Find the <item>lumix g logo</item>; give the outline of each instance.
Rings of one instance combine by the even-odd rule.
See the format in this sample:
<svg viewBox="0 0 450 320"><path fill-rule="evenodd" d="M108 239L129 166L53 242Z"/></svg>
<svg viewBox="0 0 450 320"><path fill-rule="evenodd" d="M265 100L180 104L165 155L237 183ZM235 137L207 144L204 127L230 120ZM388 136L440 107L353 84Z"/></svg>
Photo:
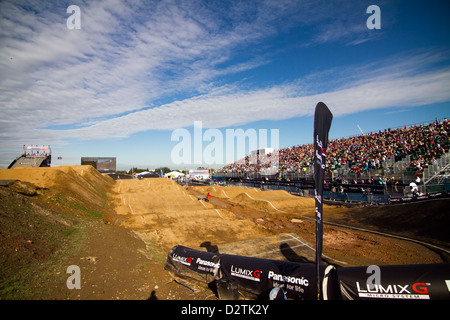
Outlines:
<svg viewBox="0 0 450 320"><path fill-rule="evenodd" d="M191 266L192 261L192 257L187 257L179 256L175 254L173 256L173 261L176 261L188 266Z"/></svg>
<svg viewBox="0 0 450 320"><path fill-rule="evenodd" d="M258 282L260 282L260 278L262 271L258 270L252 270L240 268L236 268L236 267L232 265L231 268L231 275L234 276Z"/></svg>
<svg viewBox="0 0 450 320"><path fill-rule="evenodd" d="M377 284L372 285L372 289L368 286L362 285L358 282L356 282L357 289L359 297L372 298L379 298L402 299L430 299L428 293L428 289L429 283L415 283L410 286L409 284L404 285L394 284L385 285Z"/></svg>

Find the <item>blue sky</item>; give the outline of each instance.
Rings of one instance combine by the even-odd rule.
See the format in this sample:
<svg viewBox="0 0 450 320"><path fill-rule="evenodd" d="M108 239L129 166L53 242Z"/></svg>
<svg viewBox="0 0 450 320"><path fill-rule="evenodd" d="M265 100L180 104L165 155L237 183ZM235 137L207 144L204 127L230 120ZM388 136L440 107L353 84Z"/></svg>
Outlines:
<svg viewBox="0 0 450 320"><path fill-rule="evenodd" d="M212 164L196 163L174 164L170 153L179 142L170 139L175 129L185 128L193 135L194 121L202 121L203 131L217 127L225 138L226 129L279 130L279 147L311 143L314 107L320 101L326 103L334 115L330 138L346 137L378 130L429 121L450 116L450 22L447 16L450 8L448 1L209 1L111 1L1 1L0 7L0 166L4 168L21 153L23 144L52 145L53 165L79 164L82 156L116 156L119 171L134 166L152 169L163 165L178 169L203 166L222 167L226 162ZM368 29L366 23L370 15L365 11L373 3L380 8L381 29ZM71 4L80 8L80 29L68 29L66 21L72 15L66 11Z"/></svg>

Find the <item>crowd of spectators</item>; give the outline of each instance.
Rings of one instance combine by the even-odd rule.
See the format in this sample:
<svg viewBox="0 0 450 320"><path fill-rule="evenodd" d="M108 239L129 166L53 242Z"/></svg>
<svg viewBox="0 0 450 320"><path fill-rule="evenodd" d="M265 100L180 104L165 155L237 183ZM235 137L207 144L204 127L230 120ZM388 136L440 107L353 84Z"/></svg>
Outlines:
<svg viewBox="0 0 450 320"><path fill-rule="evenodd" d="M366 172L372 169L379 169L383 167L383 162L394 157L395 161L400 160L406 156L411 154L411 161L409 170L420 172L449 150L449 145L448 133L450 129L450 123L446 118L442 120L437 120L425 125L416 125L394 129L387 129L382 131L329 141L327 151L326 170L330 172L344 167L353 172ZM278 161L277 165L280 172L300 172L314 165L314 150L313 143L285 148L275 151L277 153L255 158L248 156L218 170L219 173L237 173L241 174L260 173L271 169L278 152Z"/></svg>

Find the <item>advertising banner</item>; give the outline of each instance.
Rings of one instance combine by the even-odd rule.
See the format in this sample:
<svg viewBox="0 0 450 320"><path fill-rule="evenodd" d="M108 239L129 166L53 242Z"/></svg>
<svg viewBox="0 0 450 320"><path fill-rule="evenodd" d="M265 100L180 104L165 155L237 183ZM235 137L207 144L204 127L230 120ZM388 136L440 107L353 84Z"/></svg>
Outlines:
<svg viewBox="0 0 450 320"><path fill-rule="evenodd" d="M170 250L165 267L165 269L174 273L180 276L186 276L196 280L208 283L216 279L219 271L221 255L203 251L195 250L182 246L175 246Z"/></svg>
<svg viewBox="0 0 450 320"><path fill-rule="evenodd" d="M297 263L284 261L272 260L224 254L217 254L194 250L181 246L175 246L169 253L165 268L175 273L180 276L186 276L196 280L208 283L225 279L237 285L238 289L249 292L261 298L268 298L270 292L273 288L282 287L288 299L301 299L310 300L316 298L316 269L314 264ZM335 274L333 274L327 279L328 287L335 289L337 288L337 281ZM320 271L322 275L325 270L325 266L321 266ZM329 296L336 296L334 292L329 292ZM334 281L336 285L332 285Z"/></svg>
<svg viewBox="0 0 450 320"><path fill-rule="evenodd" d="M395 204L396 203L406 203L424 200L436 199L449 197L449 195L447 191L443 191L443 192L432 193L414 196L404 197L406 196L397 196L399 197L391 196L389 199L389 203Z"/></svg>
<svg viewBox="0 0 450 320"><path fill-rule="evenodd" d="M297 299L310 299L314 297L316 292L316 281L315 266L312 264L302 264L298 263L263 259L230 255L225 255L222 257L221 270L224 276L234 280L242 288L259 296L268 296L271 290L276 287L282 287L288 298Z"/></svg>
<svg viewBox="0 0 450 320"><path fill-rule="evenodd" d="M321 259L322 251L323 225L323 199L324 183L326 163L326 152L328 141L328 135L333 117L327 106L323 103L319 102L316 107L314 121L314 152L315 150L314 167L315 193L316 230L316 271L318 279L317 280L317 299L320 295L320 282L319 267Z"/></svg>
<svg viewBox="0 0 450 320"><path fill-rule="evenodd" d="M337 270L342 299L349 300L380 300L378 299L391 300L405 299L414 300L450 300L450 264L422 264L415 265L379 266L379 282L370 280L371 273L367 273L367 267L355 267L341 268Z"/></svg>
<svg viewBox="0 0 450 320"><path fill-rule="evenodd" d="M200 181L209 180L210 178L210 171L208 170L189 170L189 174L188 175L190 179L192 179Z"/></svg>
<svg viewBox="0 0 450 320"><path fill-rule="evenodd" d="M316 266L312 263L300 263L207 252L196 250L181 246L175 246L169 252L165 268L180 277L187 277L208 284L216 282L217 286L221 283L230 284L239 290L249 292L261 299L268 299L272 289L279 287L283 289L286 298L302 300L317 300L317 287ZM450 300L450 264L422 264L414 265L370 266L378 269L378 277L373 277L373 273L368 271L369 267L346 267L320 266L321 292L320 299L329 300L396 300L400 299L435 300Z"/></svg>

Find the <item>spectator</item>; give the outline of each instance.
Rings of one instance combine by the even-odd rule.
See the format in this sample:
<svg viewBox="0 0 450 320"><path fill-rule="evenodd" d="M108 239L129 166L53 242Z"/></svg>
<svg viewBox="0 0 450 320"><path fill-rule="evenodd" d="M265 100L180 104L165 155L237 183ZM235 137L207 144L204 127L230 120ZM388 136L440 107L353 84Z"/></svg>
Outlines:
<svg viewBox="0 0 450 320"><path fill-rule="evenodd" d="M381 169L384 161L392 157L397 161L408 155L412 157L409 169L416 172L419 177L425 168L449 150L448 132L450 128L450 122L445 118L441 121L437 120L427 125L422 125L392 129L346 138L330 140L327 150L326 172L330 173L346 166L353 172L367 172L372 169ZM298 172L305 171L314 165L314 149L313 144L296 146L278 150L278 170L282 172ZM272 169L271 154L254 158L248 156L217 171L227 173L231 172L240 174L268 172ZM380 184L385 184L385 177Z"/></svg>

